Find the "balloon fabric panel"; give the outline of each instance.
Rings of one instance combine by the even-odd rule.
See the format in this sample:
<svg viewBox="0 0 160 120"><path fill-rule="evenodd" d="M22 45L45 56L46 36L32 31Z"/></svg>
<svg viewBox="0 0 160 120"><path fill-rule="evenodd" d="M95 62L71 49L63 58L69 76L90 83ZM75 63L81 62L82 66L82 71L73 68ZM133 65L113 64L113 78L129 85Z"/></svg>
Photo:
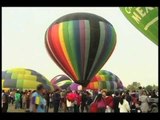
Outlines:
<svg viewBox="0 0 160 120"><path fill-rule="evenodd" d="M16 88L17 80L12 80L9 78L7 79L5 79L4 83L4 87L7 88Z"/></svg>
<svg viewBox="0 0 160 120"><path fill-rule="evenodd" d="M71 82L70 78L64 75L59 75L55 77L56 78L57 78L59 79L56 79L56 81L57 83L65 80L70 80ZM60 78L57 77L59 76Z"/></svg>
<svg viewBox="0 0 160 120"><path fill-rule="evenodd" d="M23 89L23 82L25 82L21 79L18 79L17 81L16 88ZM27 82L27 84L28 84L28 83Z"/></svg>
<svg viewBox="0 0 160 120"><path fill-rule="evenodd" d="M58 75L54 77L51 81L52 85L54 86L55 85L60 88L62 89L66 89L72 84L72 80L67 76L62 74L63 75Z"/></svg>

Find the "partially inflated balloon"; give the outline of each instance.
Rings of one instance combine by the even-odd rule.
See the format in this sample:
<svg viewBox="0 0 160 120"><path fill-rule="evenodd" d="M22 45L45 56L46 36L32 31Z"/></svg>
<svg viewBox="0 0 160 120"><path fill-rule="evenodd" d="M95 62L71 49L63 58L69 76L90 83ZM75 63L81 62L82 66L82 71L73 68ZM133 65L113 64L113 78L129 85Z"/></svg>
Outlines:
<svg viewBox="0 0 160 120"><path fill-rule="evenodd" d="M86 88L87 89L97 90L100 89L105 89L114 91L116 90L123 89L123 85L119 78L114 74L108 71L104 70L100 70L88 85Z"/></svg>
<svg viewBox="0 0 160 120"><path fill-rule="evenodd" d="M2 80L4 80L3 87L6 88L15 88L23 90L24 89L36 89L38 84L43 84L46 89L50 91L54 90L53 89L52 85L51 84L48 80L49 79L47 79L39 73L33 70L22 68L13 68L15 69L10 69L3 72L2 75Z"/></svg>
<svg viewBox="0 0 160 120"><path fill-rule="evenodd" d="M100 70L100 68L104 65L111 55L115 47L116 41L116 35L115 31L113 27L108 21L101 17L93 14L87 13L73 13L71 14L65 15L53 22L47 30L45 36L45 41L46 47L50 55L56 64L75 82L82 85L82 86L86 87L95 74Z"/></svg>
<svg viewBox="0 0 160 120"><path fill-rule="evenodd" d="M158 45L158 7L121 7L120 9L127 19L140 31L148 38L157 45Z"/></svg>
<svg viewBox="0 0 160 120"><path fill-rule="evenodd" d="M87 86L85 89L97 90L99 89L114 90L112 91L119 90L123 90L124 88L122 83L120 79L114 74L110 72L105 70L102 70L100 71L95 75L91 81ZM73 82L70 86L70 90L78 90L78 86L79 88L81 85L74 83Z"/></svg>
<svg viewBox="0 0 160 120"><path fill-rule="evenodd" d="M67 89L73 82L72 81L68 76L64 75L58 75L54 77L51 81L51 83L57 86L62 89Z"/></svg>

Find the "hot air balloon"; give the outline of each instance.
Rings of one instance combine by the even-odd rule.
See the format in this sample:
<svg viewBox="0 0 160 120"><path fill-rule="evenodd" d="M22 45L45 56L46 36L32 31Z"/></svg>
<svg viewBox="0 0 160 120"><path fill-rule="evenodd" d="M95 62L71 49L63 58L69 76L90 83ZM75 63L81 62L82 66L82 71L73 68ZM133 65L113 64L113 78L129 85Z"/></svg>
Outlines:
<svg viewBox="0 0 160 120"><path fill-rule="evenodd" d="M111 55L115 47L116 43L116 34L114 29L111 23L108 22L108 21L101 17L93 14L87 13L73 13L71 14L65 15L61 17L52 23L47 30L45 36L45 44L49 54L53 60L71 79L78 84L80 84L84 87L86 87L90 81L94 76L102 67L104 65Z"/></svg>
<svg viewBox="0 0 160 120"><path fill-rule="evenodd" d="M68 76L61 74L62 75L58 75L54 77L51 81L52 85L55 85L59 87L59 88L57 88L58 89L61 88L59 89L67 89L73 82Z"/></svg>
<svg viewBox="0 0 160 120"><path fill-rule="evenodd" d="M53 88L51 84L48 80L48 79L43 76L39 73L33 70L22 68L13 68L15 69L10 69L3 72L2 75L2 80L4 80L3 87L6 88L14 88L22 90L27 89L36 89L37 85L39 84L43 84L46 89L50 91L53 91Z"/></svg>
<svg viewBox="0 0 160 120"><path fill-rule="evenodd" d="M158 7L120 7L120 9L123 14L132 24L148 38L154 43L157 45L158 45Z"/></svg>
<svg viewBox="0 0 160 120"><path fill-rule="evenodd" d="M114 91L119 90L123 90L123 88L124 88L122 83L120 79L114 74L110 72L105 70L102 70L100 71L95 75L91 81L87 86L85 89L97 90L101 89L102 90L112 90ZM79 87L81 87L81 85L74 83L73 82L70 86L70 90L78 90Z"/></svg>
<svg viewBox="0 0 160 120"><path fill-rule="evenodd" d="M108 71L104 70L100 70L95 76L92 80L88 85L86 88L87 89L97 90L100 89L105 89L109 90L114 91L121 89L123 89L123 85L120 79L114 74Z"/></svg>

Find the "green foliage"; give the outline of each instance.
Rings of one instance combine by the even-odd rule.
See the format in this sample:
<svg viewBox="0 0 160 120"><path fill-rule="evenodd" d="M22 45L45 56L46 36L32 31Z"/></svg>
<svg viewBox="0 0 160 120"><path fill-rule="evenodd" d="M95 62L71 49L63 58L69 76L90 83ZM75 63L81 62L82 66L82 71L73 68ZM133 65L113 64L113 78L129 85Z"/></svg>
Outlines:
<svg viewBox="0 0 160 120"><path fill-rule="evenodd" d="M133 90L137 91L141 85L139 82L133 82L132 84L127 86L127 90L131 91L135 91ZM146 87L142 87L146 90L149 91L151 90L155 90L158 91L158 86L154 85L148 85Z"/></svg>
<svg viewBox="0 0 160 120"><path fill-rule="evenodd" d="M140 83L136 82L131 83L133 84L127 86L127 89L130 91L135 91L133 90L137 91L140 86L141 86Z"/></svg>
<svg viewBox="0 0 160 120"><path fill-rule="evenodd" d="M147 91L154 90L158 91L158 86L155 85L151 86L152 85L147 85L145 88Z"/></svg>

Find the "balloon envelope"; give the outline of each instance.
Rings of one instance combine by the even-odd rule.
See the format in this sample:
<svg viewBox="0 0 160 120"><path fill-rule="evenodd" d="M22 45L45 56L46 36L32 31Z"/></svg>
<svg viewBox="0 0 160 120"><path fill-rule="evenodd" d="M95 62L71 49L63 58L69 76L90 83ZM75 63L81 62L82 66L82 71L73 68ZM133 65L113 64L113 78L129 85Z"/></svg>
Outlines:
<svg viewBox="0 0 160 120"><path fill-rule="evenodd" d="M73 83L71 79L67 76L62 74L63 75L58 75L54 77L51 81L52 85L55 85L62 89L66 89Z"/></svg>
<svg viewBox="0 0 160 120"><path fill-rule="evenodd" d="M50 91L54 90L53 89L52 85L50 83L47 78L44 77L44 76L37 72L33 70L22 68L13 68L15 69L10 69L3 72L2 75L2 80L4 80L3 87L6 88L14 88L22 90L25 89L33 89L35 90L39 84L43 84L46 89Z"/></svg>
<svg viewBox="0 0 160 120"><path fill-rule="evenodd" d="M48 52L55 63L75 82L82 85L82 86L86 87L95 74L99 71L109 58L111 55L115 47L116 41L116 35L115 31L113 27L108 21L101 17L93 14L87 13L73 13L61 17L52 23L48 29L47 30L45 36L45 44L48 51Z"/></svg>
<svg viewBox="0 0 160 120"><path fill-rule="evenodd" d="M104 70L100 70L95 76L92 80L88 85L86 88L87 89L97 90L100 89L105 89L115 91L121 89L123 89L123 85L119 78L114 74L108 71Z"/></svg>
<svg viewBox="0 0 160 120"><path fill-rule="evenodd" d="M154 43L157 45L158 45L158 7L120 7L120 9L123 14L132 24L148 38Z"/></svg>

